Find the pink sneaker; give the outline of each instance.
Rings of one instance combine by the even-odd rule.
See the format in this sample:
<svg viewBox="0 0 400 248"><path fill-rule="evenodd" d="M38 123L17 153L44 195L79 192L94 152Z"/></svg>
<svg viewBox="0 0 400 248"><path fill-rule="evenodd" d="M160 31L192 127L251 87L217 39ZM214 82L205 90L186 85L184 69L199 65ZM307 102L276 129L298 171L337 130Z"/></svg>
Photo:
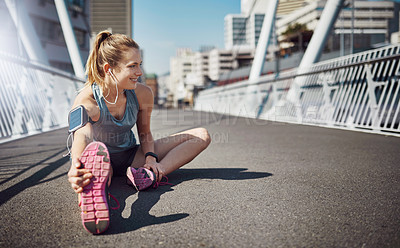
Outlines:
<svg viewBox="0 0 400 248"><path fill-rule="evenodd" d="M155 181L155 177L154 173L150 170L143 167L137 169L129 167L128 166L126 175L128 176L127 183L130 185L132 185L139 191L146 189L153 185Z"/></svg>
<svg viewBox="0 0 400 248"><path fill-rule="evenodd" d="M95 234L99 234L107 230L110 221L109 217L108 194L108 189L107 185L110 169L110 157L106 146L100 142L93 142L87 145L81 156L81 162L84 168L90 170L93 175L93 177L90 184L86 186L81 194L81 200L80 204L82 212L81 213L81 217L83 225L88 232Z"/></svg>

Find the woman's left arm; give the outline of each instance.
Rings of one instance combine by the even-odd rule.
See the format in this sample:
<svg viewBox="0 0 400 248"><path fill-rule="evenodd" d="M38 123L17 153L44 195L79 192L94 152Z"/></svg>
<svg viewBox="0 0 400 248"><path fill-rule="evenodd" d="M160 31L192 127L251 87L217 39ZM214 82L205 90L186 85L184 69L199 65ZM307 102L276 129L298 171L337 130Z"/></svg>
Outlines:
<svg viewBox="0 0 400 248"><path fill-rule="evenodd" d="M154 145L154 140L150 128L151 115L154 103L154 96L152 91L149 87L142 85L138 85L137 95L139 102L139 109L137 121L136 125L137 125L138 134L141 147L144 155L148 152L155 152ZM162 177L165 174L160 165L153 156L147 156L145 159L145 163L144 167L153 171L156 175L157 181L161 181Z"/></svg>

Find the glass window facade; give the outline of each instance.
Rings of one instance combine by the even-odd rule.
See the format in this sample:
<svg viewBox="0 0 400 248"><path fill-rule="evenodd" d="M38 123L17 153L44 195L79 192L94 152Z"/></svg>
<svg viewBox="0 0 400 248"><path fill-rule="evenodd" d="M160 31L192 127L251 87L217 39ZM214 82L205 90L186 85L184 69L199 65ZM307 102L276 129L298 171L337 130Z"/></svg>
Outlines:
<svg viewBox="0 0 400 248"><path fill-rule="evenodd" d="M235 17L237 18L233 18L233 27L232 25L233 33L233 45L237 45L246 44L246 18L241 18Z"/></svg>

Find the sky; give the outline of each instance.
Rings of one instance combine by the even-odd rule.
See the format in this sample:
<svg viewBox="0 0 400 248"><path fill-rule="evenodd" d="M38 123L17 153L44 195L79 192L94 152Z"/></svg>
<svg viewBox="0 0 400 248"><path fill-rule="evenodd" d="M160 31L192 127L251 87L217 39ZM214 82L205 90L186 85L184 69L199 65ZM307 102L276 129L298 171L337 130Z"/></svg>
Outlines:
<svg viewBox="0 0 400 248"><path fill-rule="evenodd" d="M169 71L169 65L170 57L176 56L176 49L181 47L190 48L194 51L199 51L201 46L214 46L217 48L224 48L224 17L228 14L240 14L240 0L133 0L133 38L143 50L143 66L146 73L155 73L161 76Z"/></svg>

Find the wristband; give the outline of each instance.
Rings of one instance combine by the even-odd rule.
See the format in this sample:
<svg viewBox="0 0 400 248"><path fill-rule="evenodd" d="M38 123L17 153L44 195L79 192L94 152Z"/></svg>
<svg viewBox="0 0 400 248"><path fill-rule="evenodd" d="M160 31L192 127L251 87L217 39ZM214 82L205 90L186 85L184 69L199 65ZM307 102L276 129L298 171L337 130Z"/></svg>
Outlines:
<svg viewBox="0 0 400 248"><path fill-rule="evenodd" d="M156 154L152 152L148 152L145 154L145 158L147 158L147 156L151 156L155 158L157 163L159 162L157 154Z"/></svg>

